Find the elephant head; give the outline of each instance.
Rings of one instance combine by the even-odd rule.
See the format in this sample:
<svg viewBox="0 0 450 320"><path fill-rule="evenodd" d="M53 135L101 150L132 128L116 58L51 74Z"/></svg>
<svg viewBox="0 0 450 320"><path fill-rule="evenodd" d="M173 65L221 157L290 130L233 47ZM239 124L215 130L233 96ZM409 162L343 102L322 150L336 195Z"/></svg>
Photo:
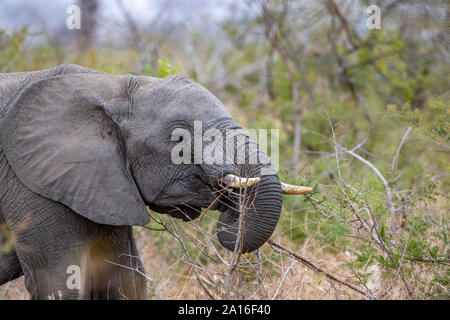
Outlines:
<svg viewBox="0 0 450 320"><path fill-rule="evenodd" d="M301 193L309 191L282 184L274 170L263 151L256 146L259 161L250 164L247 155L240 165L234 160L221 163L176 162L173 154L184 159L195 158L196 154L189 148L178 150L177 146L192 142L195 150L195 121L202 122L201 132L211 129L221 132L240 128L220 101L203 87L183 77L175 76L164 79L140 76L96 74L67 74L47 78L28 85L13 102L6 115L0 133L0 142L12 168L23 184L36 193L64 204L77 213L99 224L116 225L145 225L150 221L145 207L186 220L197 218L203 208L209 207L222 211L218 223L218 239L223 246L231 250L237 250L237 234L241 235L240 249L244 252L255 250L268 240L275 228L281 211L282 192ZM249 149L254 143L250 138L244 137L241 147ZM245 213L242 209L242 197L238 194L243 188L246 194ZM200 144L205 149L216 142L201 140ZM187 134L174 136L174 132L181 129ZM271 173L263 175L263 170Z"/></svg>

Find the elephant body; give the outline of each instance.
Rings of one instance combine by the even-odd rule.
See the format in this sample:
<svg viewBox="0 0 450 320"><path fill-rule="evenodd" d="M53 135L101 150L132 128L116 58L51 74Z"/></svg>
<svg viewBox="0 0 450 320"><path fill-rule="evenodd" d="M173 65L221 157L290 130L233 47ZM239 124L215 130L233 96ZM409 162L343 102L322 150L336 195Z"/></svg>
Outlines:
<svg viewBox="0 0 450 320"><path fill-rule="evenodd" d="M188 220L194 219L215 200L215 192L221 192L220 181L224 175L261 176L261 168L272 165L266 163L176 164L170 159L173 149L178 142L171 139L171 132L180 127L192 131L192 123L197 120L203 121L203 129L213 128L219 131L239 127L219 100L202 87L183 77L176 76L164 79L127 75L111 75L74 65L62 65L48 70L0 75L0 285L24 274L26 287L33 299L142 299L146 297L145 273L136 248L131 226L146 225L149 221L146 205L157 212ZM243 229L239 234L240 212L233 197L226 195L211 208L222 212L218 222L218 240L227 249L249 252L259 248L271 235L277 223L281 210L281 185L276 172L260 178L260 184L247 188L252 201L244 218ZM243 143L246 148L253 142L247 137Z"/></svg>
<svg viewBox="0 0 450 320"><path fill-rule="evenodd" d="M20 181L10 166L3 150L0 145L0 286L24 274L26 287L33 299L142 299L146 297L144 270L138 254L131 226L111 226L97 224L77 214L64 205L33 192ZM63 65L46 71L0 75L0 114L3 118L12 102L29 83L54 76L75 73L92 73L92 70L72 65ZM67 283L71 275L69 266L80 266L80 283L69 289ZM46 227L36 228L40 225Z"/></svg>

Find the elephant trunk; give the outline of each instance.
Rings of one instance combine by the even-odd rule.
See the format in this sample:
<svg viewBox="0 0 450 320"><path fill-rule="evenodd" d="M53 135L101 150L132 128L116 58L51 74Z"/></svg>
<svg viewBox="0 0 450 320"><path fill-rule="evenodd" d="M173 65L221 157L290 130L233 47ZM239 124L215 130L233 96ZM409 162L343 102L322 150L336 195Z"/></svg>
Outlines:
<svg viewBox="0 0 450 320"><path fill-rule="evenodd" d="M262 177L258 184L248 188L245 197L240 197L234 198L231 205L225 210L220 215L217 226L218 230L218 238L221 245L230 250L235 251L250 252L255 250L262 246L271 236L275 229L281 212L282 200L281 184L277 175L267 175Z"/></svg>

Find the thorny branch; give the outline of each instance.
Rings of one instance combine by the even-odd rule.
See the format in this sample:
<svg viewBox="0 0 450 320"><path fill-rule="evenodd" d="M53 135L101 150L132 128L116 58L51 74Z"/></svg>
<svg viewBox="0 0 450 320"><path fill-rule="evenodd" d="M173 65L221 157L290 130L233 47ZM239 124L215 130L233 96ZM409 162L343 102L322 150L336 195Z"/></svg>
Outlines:
<svg viewBox="0 0 450 320"><path fill-rule="evenodd" d="M303 257L291 250L277 243L272 240L268 240L268 244L270 244L273 250L276 252L284 254L299 261L310 268L314 270L315 272L322 273L329 279L339 283L371 299L376 299L376 297L366 292L352 284L335 276L321 268L309 260ZM280 249L280 251L274 248Z"/></svg>

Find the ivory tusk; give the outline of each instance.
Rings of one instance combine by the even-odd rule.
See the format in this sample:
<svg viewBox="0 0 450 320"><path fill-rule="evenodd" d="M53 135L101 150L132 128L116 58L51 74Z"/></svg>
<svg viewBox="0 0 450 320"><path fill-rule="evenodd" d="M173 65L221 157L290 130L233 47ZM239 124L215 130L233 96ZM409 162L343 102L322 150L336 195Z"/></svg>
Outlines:
<svg viewBox="0 0 450 320"><path fill-rule="evenodd" d="M247 186L248 187L252 186L260 182L260 178L256 177L257 178L245 178L237 176L231 174L227 174L226 176L221 179L222 183L229 187L234 188L243 188Z"/></svg>
<svg viewBox="0 0 450 320"><path fill-rule="evenodd" d="M312 190L313 192L313 188L309 187L300 186L292 185L285 183L281 182L282 193L285 194L293 195L298 194L306 194L311 192Z"/></svg>

